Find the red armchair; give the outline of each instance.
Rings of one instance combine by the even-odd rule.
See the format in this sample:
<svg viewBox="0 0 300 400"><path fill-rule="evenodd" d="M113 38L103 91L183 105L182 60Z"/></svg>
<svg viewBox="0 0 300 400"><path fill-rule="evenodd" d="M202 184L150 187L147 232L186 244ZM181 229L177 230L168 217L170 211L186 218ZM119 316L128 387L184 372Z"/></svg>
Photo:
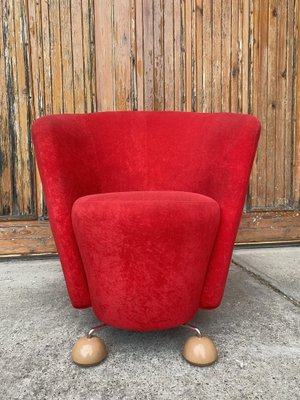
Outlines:
<svg viewBox="0 0 300 400"><path fill-rule="evenodd" d="M95 314L103 323L119 328L141 330L165 329L185 324L193 317L199 307L209 309L217 307L222 299L236 235L241 215L260 130L260 123L256 118L248 115L221 113L143 112L105 112L79 115L56 115L39 118L33 125L33 141L46 199L50 223L62 266L71 302L75 308L93 307ZM73 350L73 360L80 364L92 364L106 356L105 344L92 333L77 343ZM208 364L216 360L216 352L208 339L201 337L187 342L184 354L188 361L198 365Z"/></svg>

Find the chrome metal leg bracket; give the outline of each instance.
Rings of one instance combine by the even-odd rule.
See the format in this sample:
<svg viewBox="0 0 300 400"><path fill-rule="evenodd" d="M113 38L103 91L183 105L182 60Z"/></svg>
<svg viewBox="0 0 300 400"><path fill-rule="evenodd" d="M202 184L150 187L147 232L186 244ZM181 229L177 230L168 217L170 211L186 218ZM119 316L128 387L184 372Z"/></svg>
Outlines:
<svg viewBox="0 0 300 400"><path fill-rule="evenodd" d="M193 325L189 324L183 324L180 326L191 330L195 332L196 332L197 336L200 337L202 336L201 332L199 328Z"/></svg>

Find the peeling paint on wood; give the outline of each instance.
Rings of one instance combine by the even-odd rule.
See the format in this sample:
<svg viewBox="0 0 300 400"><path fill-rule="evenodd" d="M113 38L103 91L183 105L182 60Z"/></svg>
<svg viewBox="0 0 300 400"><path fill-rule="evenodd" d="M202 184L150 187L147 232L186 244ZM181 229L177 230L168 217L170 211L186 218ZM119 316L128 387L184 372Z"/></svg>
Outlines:
<svg viewBox="0 0 300 400"><path fill-rule="evenodd" d="M134 9L132 25L127 25L127 36L131 36L131 56L134 60L132 78L128 84L132 107L137 103L139 110L158 110L215 111L253 113L262 121L262 134L249 188L245 211L279 210L289 212L300 207L300 111L299 57L298 47L299 39L298 21L299 17L299 1L255 0L167 0L123 0L122 7ZM109 43L99 39L96 45L98 54L106 54L110 49L112 57L106 59L119 76L128 61L128 56L120 57L120 41ZM117 82L109 87L106 83L108 73L103 73L103 59L97 64L98 94L105 93L106 103L110 104L120 89ZM113 22L106 20L106 32L114 32L124 22L114 15ZM100 0L95 3L96 13L106 13L106 0ZM114 102L113 109L125 109L125 98L118 104ZM96 39L103 28L96 24ZM107 110L100 99L98 110ZM127 79L125 75L118 80L122 86Z"/></svg>
<svg viewBox="0 0 300 400"><path fill-rule="evenodd" d="M3 0L0 12L0 70L5 72L5 79L0 82L0 121L2 130L0 137L0 219L21 219L44 218L47 214L40 180L33 156L29 124L38 116L55 112L88 112L97 110L130 109L156 109L206 111L233 111L256 114L261 120L263 127L258 153L254 164L244 216L241 225L239 241L285 240L287 233L296 240L299 235L298 216L292 210L300 208L300 65L299 0L282 1L274 0L142 0L57 0L45 1L23 0ZM259 223L249 224L257 213ZM262 231L262 221L272 221ZM97 65L97 81L95 71Z"/></svg>
<svg viewBox="0 0 300 400"><path fill-rule="evenodd" d="M54 0L50 2L29 0L3 0L0 12L0 70L5 73L0 85L0 121L1 125L0 146L0 219L42 218L47 216L40 178L36 167L31 140L31 123L36 117L55 112L82 112L95 110L96 97L95 78L94 17L93 0Z"/></svg>

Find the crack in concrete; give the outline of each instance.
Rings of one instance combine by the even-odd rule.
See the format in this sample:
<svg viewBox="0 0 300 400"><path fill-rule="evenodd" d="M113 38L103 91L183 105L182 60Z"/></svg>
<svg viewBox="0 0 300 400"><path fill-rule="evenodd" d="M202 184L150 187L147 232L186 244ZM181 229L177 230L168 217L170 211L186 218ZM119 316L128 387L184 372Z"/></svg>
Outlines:
<svg viewBox="0 0 300 400"><path fill-rule="evenodd" d="M267 280L261 276L259 274L255 273L249 269L233 259L232 260L232 264L233 264L241 269L256 280L258 281L265 286L266 286L271 289L278 294L291 303L296 307L300 307L300 303L298 300L293 297L288 295L278 288L272 284Z"/></svg>

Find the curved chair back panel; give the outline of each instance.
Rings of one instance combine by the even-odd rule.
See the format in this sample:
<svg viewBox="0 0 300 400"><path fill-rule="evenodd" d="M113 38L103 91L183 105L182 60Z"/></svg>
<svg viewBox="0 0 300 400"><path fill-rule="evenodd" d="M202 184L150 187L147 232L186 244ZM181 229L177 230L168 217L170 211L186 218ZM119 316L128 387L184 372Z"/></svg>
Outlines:
<svg viewBox="0 0 300 400"><path fill-rule="evenodd" d="M36 121L33 127L33 136L38 163L45 192L51 225L63 267L71 299L74 306L81 307L90 305L89 295L84 271L72 229L70 216L72 205L77 198L89 194L141 190L176 190L200 193L211 197L219 203L221 210L221 223L210 261L201 299L200 307L213 308L219 305L223 294L237 230L247 189L250 172L256 149L261 125L256 118L247 115L223 113L143 112L106 112L80 115L60 115L44 117Z"/></svg>

